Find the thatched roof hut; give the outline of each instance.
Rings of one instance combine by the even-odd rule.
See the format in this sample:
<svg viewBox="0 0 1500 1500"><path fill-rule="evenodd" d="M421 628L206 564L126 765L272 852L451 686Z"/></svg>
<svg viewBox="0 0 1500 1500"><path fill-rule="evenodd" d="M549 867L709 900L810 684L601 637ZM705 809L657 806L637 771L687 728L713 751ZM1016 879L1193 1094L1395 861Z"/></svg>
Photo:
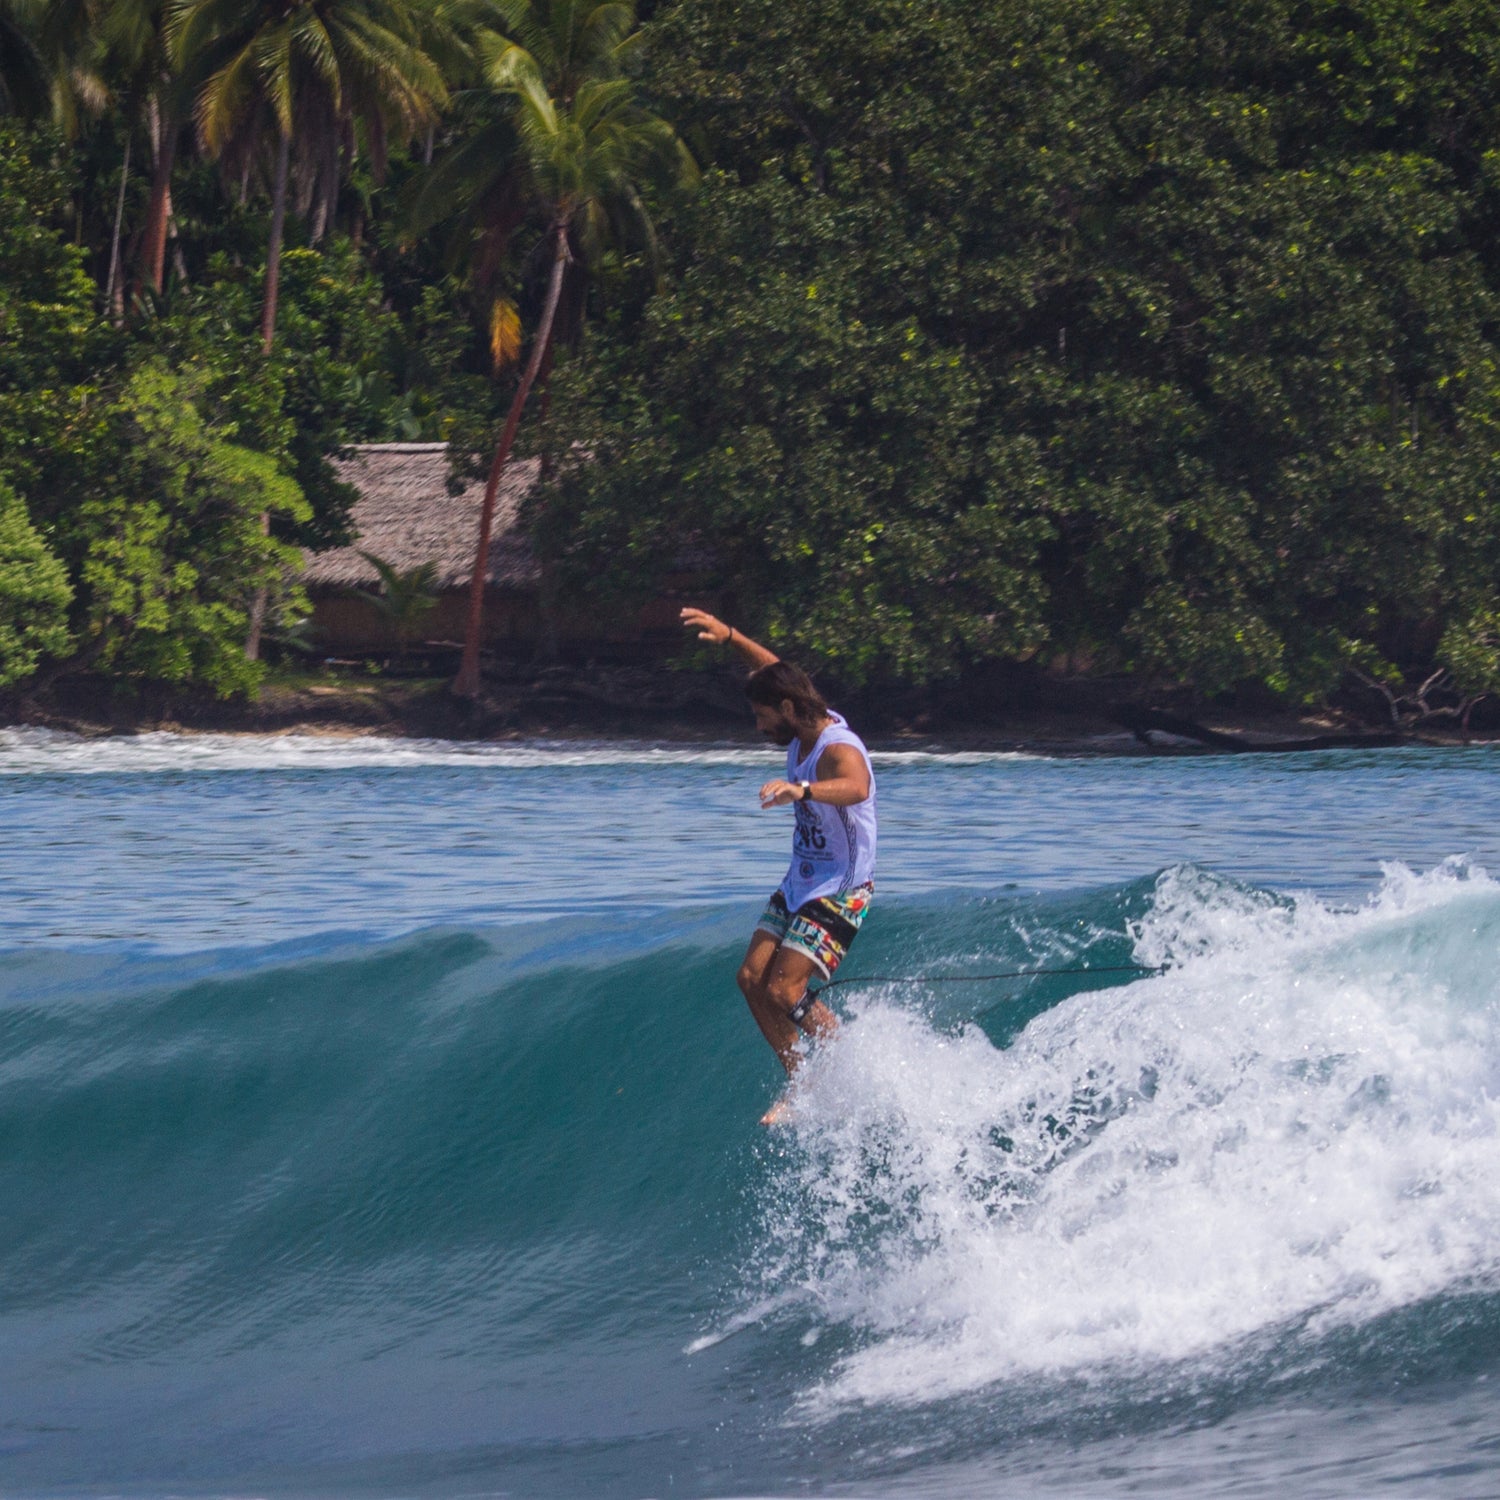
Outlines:
<svg viewBox="0 0 1500 1500"><path fill-rule="evenodd" d="M382 443L357 445L351 456L337 465L340 477L360 491L351 517L357 540L353 546L306 554L303 583L314 596L351 588L374 588L379 574L361 553L371 553L403 572L430 561L437 563L437 587L443 591L466 588L471 577L484 485L472 482L456 495L449 492L446 443ZM530 459L509 463L498 493L488 567L490 587L531 589L539 572L529 542L517 525L521 503L537 482L540 460Z"/></svg>
<svg viewBox="0 0 1500 1500"><path fill-rule="evenodd" d="M456 495L449 493L447 446L440 443L359 444L339 466L340 476L360 490L351 517L357 541L348 547L306 554L302 581L314 605L313 623L321 648L334 653L381 652L398 645L390 621L355 591L379 592L379 573L360 553L367 551L403 573L430 561L437 564L435 605L420 626L421 641L432 644L461 642L466 628L469 589L484 483L471 483ZM539 479L539 459L511 462L498 493L489 559L482 635L488 649L526 654L542 639L554 653L559 646L636 656L652 642L678 642L677 597L665 595L641 607L612 613L585 595L542 607L539 564L519 521L520 507Z"/></svg>
<svg viewBox="0 0 1500 1500"><path fill-rule="evenodd" d="M338 466L340 476L360 491L350 519L357 539L351 546L306 554L302 581L313 603L316 635L326 650L361 652L388 648L396 641L390 623L353 591L379 592L379 574L362 553L370 553L403 573L429 562L436 562L436 603L421 628L426 641L462 640L484 485L478 481L450 494L447 445L442 443L359 444ZM488 564L488 588L484 622L485 640L493 644L531 640L539 630L537 597L538 565L528 540L518 523L520 507L539 476L539 459L517 460L508 466L498 494Z"/></svg>

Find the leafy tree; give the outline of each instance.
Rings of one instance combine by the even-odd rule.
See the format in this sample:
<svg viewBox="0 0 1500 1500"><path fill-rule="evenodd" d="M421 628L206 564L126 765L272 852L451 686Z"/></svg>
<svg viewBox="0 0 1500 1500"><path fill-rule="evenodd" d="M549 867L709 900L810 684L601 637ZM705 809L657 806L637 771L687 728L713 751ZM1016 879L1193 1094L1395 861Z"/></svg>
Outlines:
<svg viewBox="0 0 1500 1500"><path fill-rule="evenodd" d="M1473 708L1483 699L1500 693L1500 608L1490 607L1453 622L1446 629L1438 647L1437 656L1449 669L1453 684L1460 696L1459 712L1463 729L1467 732Z"/></svg>
<svg viewBox="0 0 1500 1500"><path fill-rule="evenodd" d="M54 671L92 666L116 674L207 683L222 692L253 685L256 675L240 651L250 596L260 583L287 577L297 564L293 549L260 533L263 511L305 522L309 508L278 458L288 446L282 387L258 377L238 331L216 344L204 319L148 324L161 346L132 365L129 344L97 316L97 289L82 267L82 251L66 243L50 222L66 202L56 146L0 125L0 461L0 480L23 499L4 507L10 597L29 600L28 632L5 669L12 680L33 670L42 651L55 658ZM55 633L56 567L71 593L71 645Z"/></svg>
<svg viewBox="0 0 1500 1500"><path fill-rule="evenodd" d="M667 575L692 569L782 641L795 634L853 681L877 672L920 679L966 657L1025 654L1044 639L1037 550L1050 533L1040 518L1045 497L1037 454L991 426L987 387L971 359L937 344L915 324L865 319L860 281L839 263L844 224L834 205L771 180L744 191L712 178L680 230L695 250L672 295L655 301L627 344L609 344L558 377L555 424L573 435L591 459L563 467L560 489L542 512L540 540L576 590L610 581L625 595L649 595Z"/></svg>
<svg viewBox="0 0 1500 1500"><path fill-rule="evenodd" d="M212 401L237 410L247 444L276 456L295 478L311 508L310 517L292 527L284 517L277 523L285 539L316 549L350 542L349 517L357 492L339 478L331 460L352 443L390 438L402 404L393 379L402 341L399 321L383 304L382 289L352 245L338 237L321 249L301 248L285 252L278 343L268 356L261 350L257 336L264 274L216 256L202 285L181 290L169 315L142 333L171 361L202 365Z"/></svg>
<svg viewBox="0 0 1500 1500"><path fill-rule="evenodd" d="M79 429L88 425L99 371L115 359L116 338L97 318L97 288L85 270L83 251L68 243L56 226L67 208L66 158L54 134L30 134L11 122L0 120L0 472L26 500L43 498L42 478L70 465L76 456Z"/></svg>
<svg viewBox="0 0 1500 1500"><path fill-rule="evenodd" d="M0 688L9 687L31 676L44 655L62 656L67 652L70 639L66 617L73 595L62 564L48 550L15 492L0 480Z"/></svg>
<svg viewBox="0 0 1500 1500"><path fill-rule="evenodd" d="M672 234L685 249L671 296L605 333L558 389L558 421L596 460L562 475L541 535L577 577L605 572L622 586L655 587L683 561L683 538L776 629L804 622L803 639L857 678L887 660L916 675L940 674L996 650L1171 676L1211 691L1254 679L1296 696L1324 691L1370 652L1404 654L1492 599L1497 547L1496 185L1486 148L1500 108L1500 15L1474 5L1306 7L1279 0L1205 10L1168 0L1040 0L1035 6L915 11L896 0L813 0L794 8L747 0L731 9L676 5L660 13L653 50L688 135L728 168ZM887 381L882 364L909 334L903 364L958 371L953 380ZM794 283L831 318L790 317Z"/></svg>
<svg viewBox="0 0 1500 1500"><path fill-rule="evenodd" d="M110 483L104 483L81 504L80 633L84 661L118 675L168 682L203 682L223 695L255 686L260 668L244 656L243 645L252 599L259 589L282 589L299 564L295 550L263 534L260 517L268 512L305 520L308 508L295 484L269 456L235 444L233 426L206 420L200 408L202 381L149 362L131 376L106 418L107 437L118 461Z"/></svg>

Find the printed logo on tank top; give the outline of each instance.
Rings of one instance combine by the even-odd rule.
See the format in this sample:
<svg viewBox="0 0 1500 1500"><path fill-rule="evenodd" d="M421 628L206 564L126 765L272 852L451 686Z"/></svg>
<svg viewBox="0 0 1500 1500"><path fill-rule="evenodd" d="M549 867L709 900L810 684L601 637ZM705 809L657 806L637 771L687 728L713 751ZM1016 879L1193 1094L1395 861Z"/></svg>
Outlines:
<svg viewBox="0 0 1500 1500"><path fill-rule="evenodd" d="M793 805L796 823L794 838L794 851L808 859L827 858L827 839L816 813L802 800Z"/></svg>

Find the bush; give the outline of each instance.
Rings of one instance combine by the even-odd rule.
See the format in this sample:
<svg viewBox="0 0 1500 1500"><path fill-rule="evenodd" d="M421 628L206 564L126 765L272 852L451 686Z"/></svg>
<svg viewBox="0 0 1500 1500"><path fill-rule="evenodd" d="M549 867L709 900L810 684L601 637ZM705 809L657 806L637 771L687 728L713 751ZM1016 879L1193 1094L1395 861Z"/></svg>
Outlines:
<svg viewBox="0 0 1500 1500"><path fill-rule="evenodd" d="M12 686L32 676L44 655L61 656L67 653L71 637L67 625L67 611L74 595L61 562L51 554L13 490L0 479L0 687Z"/></svg>

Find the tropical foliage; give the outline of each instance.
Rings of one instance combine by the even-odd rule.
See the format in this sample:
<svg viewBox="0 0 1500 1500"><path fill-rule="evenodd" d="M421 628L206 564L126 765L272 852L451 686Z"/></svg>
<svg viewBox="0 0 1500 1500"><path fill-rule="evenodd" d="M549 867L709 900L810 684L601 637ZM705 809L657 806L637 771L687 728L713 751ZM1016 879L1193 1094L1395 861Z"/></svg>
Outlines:
<svg viewBox="0 0 1500 1500"><path fill-rule="evenodd" d="M310 237L321 241L332 219L345 164L359 138L367 144L378 178L383 175L389 141L407 138L432 121L447 92L439 69L421 45L419 12L403 0L315 0L289 7L277 0L184 0L173 13L173 59L184 72L205 75L194 105L200 140L209 157L247 172L261 156L271 158L271 219L261 331L266 353L271 350L276 322L282 240L294 147L301 190L299 205L311 214Z"/></svg>
<svg viewBox="0 0 1500 1500"><path fill-rule="evenodd" d="M72 593L62 564L50 553L14 492L0 481L0 688L30 677L45 654L60 654L66 649L68 638L66 616Z"/></svg>
<svg viewBox="0 0 1500 1500"><path fill-rule="evenodd" d="M721 170L670 235L679 252L674 287L558 387L556 423L596 459L573 470L543 525L552 552L578 579L603 573L637 594L658 585L690 537L720 586L777 635L812 645L850 677L944 674L996 653L1170 676L1212 691L1250 680L1299 697L1331 689L1350 665L1385 676L1457 644L1494 603L1497 551L1496 112L1500 102L1500 16L1480 6L1307 6L1268 0L1202 9L1164 0L916 10L892 0L827 0L791 7L746 0L732 8L674 6L659 22L660 90Z"/></svg>
<svg viewBox="0 0 1500 1500"><path fill-rule="evenodd" d="M498 478L514 447L548 455L550 478L531 513L551 591L629 606L690 574L746 622L856 681L932 681L1004 658L1304 700L1358 682L1387 702L1466 706L1500 687L1500 10L1468 0L1234 0L1033 0L1025 6L910 6L903 0L661 0L644 26L617 0L308 0L0 0L0 589L0 682L20 685L76 668L248 688L260 669L237 655L262 589L276 628L300 608L290 547L347 544L349 495L331 462L353 440L451 438L458 471ZM477 631L458 686L478 687Z"/></svg>

